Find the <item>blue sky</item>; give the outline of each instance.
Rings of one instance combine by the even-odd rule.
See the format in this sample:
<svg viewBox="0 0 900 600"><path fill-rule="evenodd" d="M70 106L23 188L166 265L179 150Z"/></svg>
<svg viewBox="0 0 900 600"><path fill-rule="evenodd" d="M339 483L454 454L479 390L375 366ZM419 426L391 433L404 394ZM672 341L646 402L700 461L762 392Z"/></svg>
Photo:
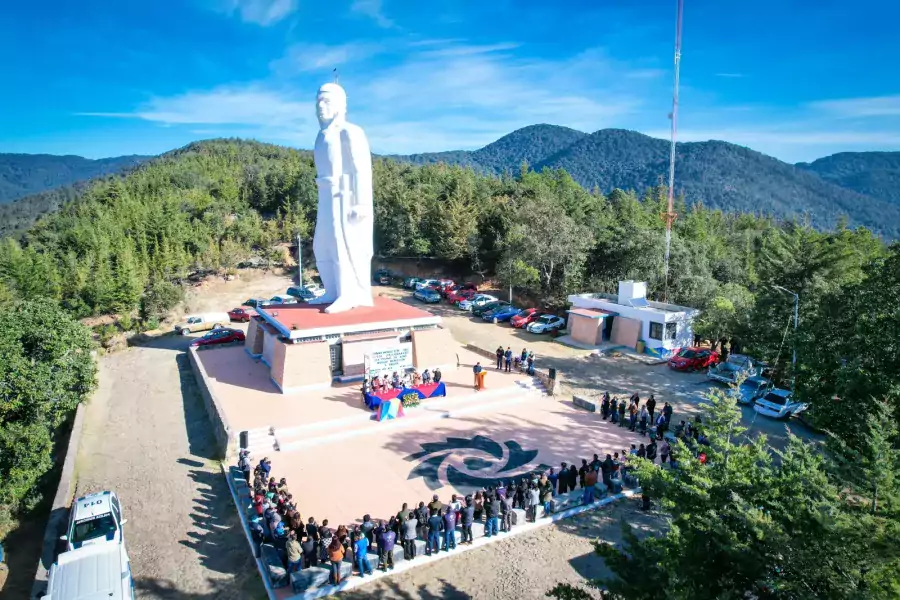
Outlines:
<svg viewBox="0 0 900 600"><path fill-rule="evenodd" d="M671 98L675 0L329 0L133 0L48 1L7 3L0 26L4 89L0 101L0 152L78 154L89 157L160 153L206 137L240 136L309 149L315 136L314 94L336 66L349 98L351 120L366 128L374 153L406 153L480 147L517 128L536 123L567 125L588 132L615 126L667 138ZM679 140L724 139L791 161L810 160L839 151L900 150L900 45L895 41L900 3L883 0L758 0L754 2L686 0Z"/></svg>

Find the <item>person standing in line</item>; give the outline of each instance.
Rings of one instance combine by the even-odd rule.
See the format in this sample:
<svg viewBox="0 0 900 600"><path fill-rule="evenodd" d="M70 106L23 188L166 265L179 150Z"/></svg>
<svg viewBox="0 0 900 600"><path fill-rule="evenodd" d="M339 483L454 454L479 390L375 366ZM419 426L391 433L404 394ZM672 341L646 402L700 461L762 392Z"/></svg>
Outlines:
<svg viewBox="0 0 900 600"><path fill-rule="evenodd" d="M660 445L659 450L661 465L666 463L670 453L670 447L668 441L664 439Z"/></svg>
<svg viewBox="0 0 900 600"><path fill-rule="evenodd" d="M496 355L496 367L498 371L502 370L502 364L504 356L504 351L501 344L497 349L495 353Z"/></svg>
<svg viewBox="0 0 900 600"><path fill-rule="evenodd" d="M589 504L594 500L595 488L598 472L593 469L589 469L586 474L582 498L582 504Z"/></svg>
<svg viewBox="0 0 900 600"><path fill-rule="evenodd" d="M634 432L636 428L638 411L638 406L636 403L632 403L629 407L629 431Z"/></svg>
<svg viewBox="0 0 900 600"><path fill-rule="evenodd" d="M389 528L384 528L381 539L379 543L379 558L382 571L393 570L394 566L393 559L393 552L396 541L396 534Z"/></svg>
<svg viewBox="0 0 900 600"><path fill-rule="evenodd" d="M545 517L549 516L552 512L553 489L548 479L541 487L540 494L544 512L542 516Z"/></svg>
<svg viewBox="0 0 900 600"><path fill-rule="evenodd" d="M331 583L334 585L340 585L341 581L341 566L344 556L344 548L340 541L336 536L332 536L330 544L327 547L327 554L331 569Z"/></svg>
<svg viewBox="0 0 900 600"><path fill-rule="evenodd" d="M587 473L590 469L587 463L587 459L582 459L582 466L578 470L578 474L580 486L582 489L585 488L585 478Z"/></svg>
<svg viewBox="0 0 900 600"><path fill-rule="evenodd" d="M673 411L672 407L669 402L665 402L662 412L665 418L666 427L668 428L671 421Z"/></svg>
<svg viewBox="0 0 900 600"><path fill-rule="evenodd" d="M506 496L500 497L500 506L502 518L501 530L507 532L511 532L513 525L513 513L511 501Z"/></svg>
<svg viewBox="0 0 900 600"><path fill-rule="evenodd" d="M640 399L638 392L634 392L630 397L630 404L635 405L639 403Z"/></svg>
<svg viewBox="0 0 900 600"><path fill-rule="evenodd" d="M559 475L555 473L554 469L551 467L548 474L547 478L549 483L552 495L556 496L556 489L557 483L559 479Z"/></svg>
<svg viewBox="0 0 900 600"><path fill-rule="evenodd" d="M469 545L471 545L473 541L472 525L474 520L474 507L471 495L465 498L465 506L461 508L461 522L463 527L462 538L462 543Z"/></svg>
<svg viewBox="0 0 900 600"><path fill-rule="evenodd" d="M486 505L486 510L488 521L490 525L490 530L493 536L499 535L501 510L500 502L495 493L490 495L490 505ZM490 537L486 535L485 537Z"/></svg>
<svg viewBox="0 0 900 600"><path fill-rule="evenodd" d="M568 490L568 466L566 462L562 462L557 483L557 490L559 495L565 494Z"/></svg>
<svg viewBox="0 0 900 600"><path fill-rule="evenodd" d="M528 498L530 515L531 522L535 522L537 517L537 510L540 503L540 493L537 485L533 480L530 485Z"/></svg>
<svg viewBox="0 0 900 600"><path fill-rule="evenodd" d="M430 555L439 553L441 544L441 532L443 525L443 519L436 511L432 511L428 521L428 528L427 555Z"/></svg>
<svg viewBox="0 0 900 600"><path fill-rule="evenodd" d="M416 556L416 549L415 542L417 535L417 520L413 512L409 512L406 517L406 519L403 524L404 560L413 560Z"/></svg>
<svg viewBox="0 0 900 600"><path fill-rule="evenodd" d="M302 567L303 551L300 544L298 543L296 533L292 530L288 535L288 540L286 544L286 553L288 564L288 573L293 573L301 570Z"/></svg>
<svg viewBox="0 0 900 600"><path fill-rule="evenodd" d="M656 406L656 402L654 394L650 394L650 395L646 403L646 407L648 411L649 415L649 423L654 423L654 414Z"/></svg>
<svg viewBox="0 0 900 600"><path fill-rule="evenodd" d="M641 443L636 453L637 457L642 458L647 458L647 455L645 445Z"/></svg>
<svg viewBox="0 0 900 600"><path fill-rule="evenodd" d="M429 513L428 509L423 502L420 501L418 507L415 512L417 523L417 537L423 541L427 540L427 524Z"/></svg>
<svg viewBox="0 0 900 600"><path fill-rule="evenodd" d="M569 467L568 478L568 488L570 492L575 491L578 482L579 474L574 463Z"/></svg>
<svg viewBox="0 0 900 600"><path fill-rule="evenodd" d="M626 402L623 398L619 404L618 411L619 427L625 427Z"/></svg>
<svg viewBox="0 0 900 600"><path fill-rule="evenodd" d="M445 551L456 549L456 515L451 506L446 506L443 517L443 545Z"/></svg>
<svg viewBox="0 0 900 600"><path fill-rule="evenodd" d="M609 407L610 403L608 391L603 396L600 404L601 412L601 417L604 421L608 418L609 414Z"/></svg>
<svg viewBox="0 0 900 600"><path fill-rule="evenodd" d="M308 568L318 566L319 562L318 557L319 557L319 553L316 540L309 536L307 536L301 544L304 562L304 568Z"/></svg>
<svg viewBox="0 0 900 600"><path fill-rule="evenodd" d="M640 430L641 436L646 435L648 425L649 413L646 406L642 406L639 413Z"/></svg>
<svg viewBox="0 0 900 600"><path fill-rule="evenodd" d="M614 424L618 423L618 399L614 397L611 402L610 407L610 422Z"/></svg>
<svg viewBox="0 0 900 600"><path fill-rule="evenodd" d="M441 372L439 367L436 367L433 374L433 383L437 384L440 383L442 376Z"/></svg>
<svg viewBox="0 0 900 600"><path fill-rule="evenodd" d="M505 370L507 373L511 372L512 362L513 358L513 354L509 345L506 350L504 355L505 363Z"/></svg>
<svg viewBox="0 0 900 600"><path fill-rule="evenodd" d="M371 516L367 514L363 516L363 521L360 527L361 531L366 538L370 546L374 544L374 536L373 532L375 527L375 523L371 520Z"/></svg>
<svg viewBox="0 0 900 600"><path fill-rule="evenodd" d="M351 537L354 555L359 573L360 577L372 574L372 569L367 556L369 545L368 539L364 535L354 532Z"/></svg>

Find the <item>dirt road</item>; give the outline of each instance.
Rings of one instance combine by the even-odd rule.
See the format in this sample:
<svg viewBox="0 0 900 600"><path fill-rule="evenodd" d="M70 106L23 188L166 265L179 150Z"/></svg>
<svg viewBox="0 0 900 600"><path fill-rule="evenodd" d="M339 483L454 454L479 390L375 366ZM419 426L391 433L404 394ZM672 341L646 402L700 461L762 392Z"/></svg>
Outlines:
<svg viewBox="0 0 900 600"><path fill-rule="evenodd" d="M264 598L263 590L223 475L213 457L214 443L204 406L198 394L184 348L190 340L169 335L156 341L153 346L132 348L100 359L100 388L87 409L85 427L77 464L78 494L110 489L119 492L127 522L124 527L138 598Z"/></svg>

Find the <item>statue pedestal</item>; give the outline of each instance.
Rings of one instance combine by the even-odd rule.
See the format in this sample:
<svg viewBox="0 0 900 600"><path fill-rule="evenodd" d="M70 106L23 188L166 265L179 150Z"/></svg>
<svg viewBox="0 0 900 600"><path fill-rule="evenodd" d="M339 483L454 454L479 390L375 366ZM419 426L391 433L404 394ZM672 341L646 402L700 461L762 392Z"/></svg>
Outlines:
<svg viewBox="0 0 900 600"><path fill-rule="evenodd" d="M260 307L257 311L259 316L250 321L245 346L247 352L260 358L269 367L272 380L283 393L293 393L305 390L327 388L334 384L363 380L365 354L411 343L413 364L419 371L429 368L456 369L456 359L451 350L455 345L448 330L440 328L441 318L426 311L392 299L375 297L373 307L359 307L346 312L331 314L324 312L326 305L295 304Z"/></svg>

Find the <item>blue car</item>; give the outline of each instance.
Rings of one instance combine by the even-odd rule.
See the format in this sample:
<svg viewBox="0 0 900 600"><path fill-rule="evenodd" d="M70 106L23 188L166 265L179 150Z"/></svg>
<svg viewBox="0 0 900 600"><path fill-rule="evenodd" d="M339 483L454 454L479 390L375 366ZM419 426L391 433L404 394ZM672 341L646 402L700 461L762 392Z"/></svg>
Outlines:
<svg viewBox="0 0 900 600"><path fill-rule="evenodd" d="M504 321L509 321L514 316L520 313L522 309L512 305L505 305L486 312L482 316L482 320L497 323Z"/></svg>
<svg viewBox="0 0 900 600"><path fill-rule="evenodd" d="M436 291L429 288L424 288L415 291L414 294L415 298L426 303L438 303L442 300L440 294Z"/></svg>

